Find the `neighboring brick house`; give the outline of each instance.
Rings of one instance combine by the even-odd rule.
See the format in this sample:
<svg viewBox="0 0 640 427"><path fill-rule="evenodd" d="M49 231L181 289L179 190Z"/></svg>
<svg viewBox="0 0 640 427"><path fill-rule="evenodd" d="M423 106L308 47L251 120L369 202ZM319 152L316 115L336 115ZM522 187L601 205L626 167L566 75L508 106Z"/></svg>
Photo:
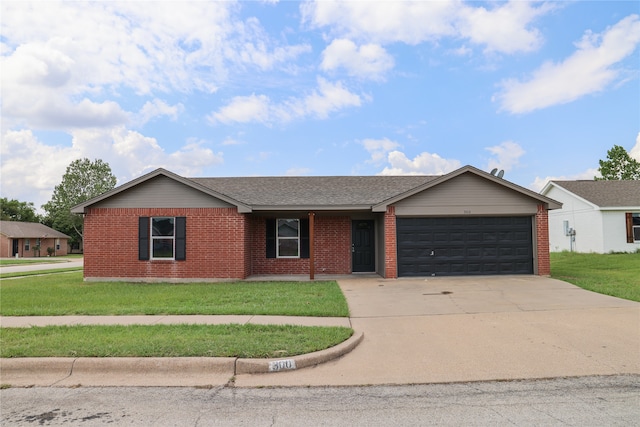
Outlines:
<svg viewBox="0 0 640 427"><path fill-rule="evenodd" d="M236 178L187 178L159 169L74 207L71 212L84 215L84 280L187 281L221 279L240 279L258 275L306 275L376 273L385 278L422 276L493 274L550 274L547 211L561 206L558 202L470 166L442 176L254 177Z"/></svg>
<svg viewBox="0 0 640 427"><path fill-rule="evenodd" d="M0 221L0 257L27 257L58 256L67 255L70 236L64 234L40 223L11 221Z"/></svg>
<svg viewBox="0 0 640 427"><path fill-rule="evenodd" d="M640 180L577 180L573 181L550 181L540 193L563 202L563 208L553 211L549 216L550 235L550 251L571 251L587 253L635 252L640 250Z"/></svg>

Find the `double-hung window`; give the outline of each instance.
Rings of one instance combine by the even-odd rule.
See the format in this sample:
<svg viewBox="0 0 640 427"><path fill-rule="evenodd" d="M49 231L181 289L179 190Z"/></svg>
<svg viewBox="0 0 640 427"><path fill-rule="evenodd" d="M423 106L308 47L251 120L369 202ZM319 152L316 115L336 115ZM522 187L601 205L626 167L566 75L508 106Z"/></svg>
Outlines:
<svg viewBox="0 0 640 427"><path fill-rule="evenodd" d="M300 255L300 219L277 219L277 228L276 232L277 246L276 244L278 258L298 258Z"/></svg>
<svg viewBox="0 0 640 427"><path fill-rule="evenodd" d="M30 239L25 239L24 244L24 250L26 251L30 251Z"/></svg>
<svg viewBox="0 0 640 427"><path fill-rule="evenodd" d="M265 223L266 229L266 258L309 258L309 220L305 218L295 219L283 219L267 218Z"/></svg>
<svg viewBox="0 0 640 427"><path fill-rule="evenodd" d="M151 259L174 259L175 237L175 218L171 217L151 217Z"/></svg>
<svg viewBox="0 0 640 427"><path fill-rule="evenodd" d="M140 217L138 230L139 236L138 248L139 254L139 260L186 260L186 217Z"/></svg>

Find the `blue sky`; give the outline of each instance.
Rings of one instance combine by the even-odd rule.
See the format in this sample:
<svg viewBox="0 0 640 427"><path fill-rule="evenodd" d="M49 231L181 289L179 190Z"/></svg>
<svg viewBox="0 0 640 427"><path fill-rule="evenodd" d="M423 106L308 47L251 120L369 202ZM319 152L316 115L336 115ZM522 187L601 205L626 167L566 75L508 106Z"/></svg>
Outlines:
<svg viewBox="0 0 640 427"><path fill-rule="evenodd" d="M505 170L505 179L538 191L548 179L591 179L610 148L619 144L640 161L640 4L636 1L470 2L466 1L376 2L273 2L150 1L38 2L4 0L1 4L1 196L41 205L48 201L70 162L82 157L107 161L121 184L162 166L186 177L313 175L444 174L467 164L489 171L495 167Z"/></svg>

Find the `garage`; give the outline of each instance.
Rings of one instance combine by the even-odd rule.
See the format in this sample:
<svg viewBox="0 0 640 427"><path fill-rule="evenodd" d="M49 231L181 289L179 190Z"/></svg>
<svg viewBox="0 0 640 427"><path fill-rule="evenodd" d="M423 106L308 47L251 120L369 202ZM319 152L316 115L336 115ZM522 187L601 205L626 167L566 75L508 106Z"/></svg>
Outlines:
<svg viewBox="0 0 640 427"><path fill-rule="evenodd" d="M397 217L397 251L398 273L399 277L432 276L481 275L514 274L533 274L534 270L532 231L532 216L486 216L468 217Z"/></svg>

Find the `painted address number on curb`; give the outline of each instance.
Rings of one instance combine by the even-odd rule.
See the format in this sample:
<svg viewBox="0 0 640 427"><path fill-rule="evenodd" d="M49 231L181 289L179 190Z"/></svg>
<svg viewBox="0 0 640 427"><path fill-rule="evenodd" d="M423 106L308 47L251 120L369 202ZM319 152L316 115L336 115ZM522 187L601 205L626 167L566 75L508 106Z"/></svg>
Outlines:
<svg viewBox="0 0 640 427"><path fill-rule="evenodd" d="M291 359L287 359L285 360L281 360L269 362L269 372L277 372L283 370L295 370L296 368L295 360Z"/></svg>

